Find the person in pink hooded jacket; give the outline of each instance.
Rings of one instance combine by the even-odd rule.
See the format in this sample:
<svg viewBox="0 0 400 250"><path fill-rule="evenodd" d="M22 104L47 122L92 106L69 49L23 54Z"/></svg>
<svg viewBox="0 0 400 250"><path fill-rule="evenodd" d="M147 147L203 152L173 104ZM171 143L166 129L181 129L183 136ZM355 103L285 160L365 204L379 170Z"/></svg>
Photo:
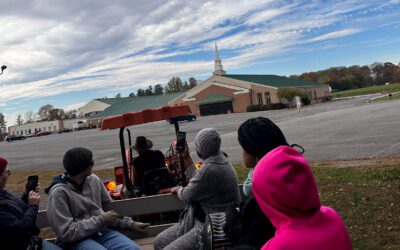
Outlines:
<svg viewBox="0 0 400 250"><path fill-rule="evenodd" d="M308 164L304 158L299 152L292 148L287 146L281 146L267 153L258 163L253 174L252 187L252 191L262 211L270 220L276 228L275 236L268 241L262 248L262 250L283 250L287 249L306 250L343 250L352 249L351 242L349 238L348 233L338 213L333 209L325 206L321 206L316 183L314 177Z"/></svg>

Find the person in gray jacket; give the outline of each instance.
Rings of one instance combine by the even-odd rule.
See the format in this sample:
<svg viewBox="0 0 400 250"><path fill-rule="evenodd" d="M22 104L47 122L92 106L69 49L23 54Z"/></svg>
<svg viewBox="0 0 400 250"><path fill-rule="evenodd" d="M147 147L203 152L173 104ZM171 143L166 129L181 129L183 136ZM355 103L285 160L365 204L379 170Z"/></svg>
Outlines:
<svg viewBox="0 0 400 250"><path fill-rule="evenodd" d="M135 222L129 217L120 218L116 212L106 210L111 201L111 198L101 180L95 175L91 173L94 164L92 152L89 149L78 147L67 151L63 159L63 163L66 173L54 178L53 183L45 190L49 195L47 210L47 215L50 226L55 230L57 237L57 243L64 248L73 249L140 249L138 245L122 234L112 229L128 229L139 231L151 224L145 223Z"/></svg>
<svg viewBox="0 0 400 250"><path fill-rule="evenodd" d="M171 250L201 249L201 231L207 214L211 213L224 211L229 205L238 203L240 199L237 177L235 170L225 154L220 150L221 140L219 133L214 128L206 128L197 133L195 140L195 145L198 156L204 161L198 170L195 167L191 158L187 147L181 154L185 161L186 175L189 180L187 187L176 187L171 190L172 193L177 194L178 198L188 205L181 214L179 222L173 226L159 234L154 241L154 250L165 249Z"/></svg>

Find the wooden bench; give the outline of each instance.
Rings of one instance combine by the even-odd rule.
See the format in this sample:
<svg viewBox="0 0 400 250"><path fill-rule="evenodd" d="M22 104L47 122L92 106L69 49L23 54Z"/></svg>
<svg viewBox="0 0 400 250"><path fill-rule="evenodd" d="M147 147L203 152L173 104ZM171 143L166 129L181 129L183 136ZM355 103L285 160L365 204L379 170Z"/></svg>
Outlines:
<svg viewBox="0 0 400 250"><path fill-rule="evenodd" d="M110 209L114 210L121 216L134 216L155 213L167 212L171 211L182 210L186 205L176 197L178 196L171 194L161 194L163 195L158 195L138 198L134 198L122 200L114 201L111 204ZM152 249L152 244L154 237L164 230L173 225L174 224L165 224L159 225L151 226L145 229L146 234L138 236L139 240L134 240L144 249ZM46 209L39 212L37 219L37 226L41 228L51 227L50 226L47 220Z"/></svg>
<svg viewBox="0 0 400 250"><path fill-rule="evenodd" d="M135 216L147 214L167 212L181 210L186 206L176 195L172 194L162 194L158 195L144 197L127 199L123 200L112 201L110 208L115 211L121 216ZM169 224L166 224L151 226L145 229L146 235L138 235L137 240L135 236L135 242L139 244L144 250L153 249L152 244L155 236L164 230L173 225L173 223ZM37 226L41 228L51 227L50 226L47 220L46 209L39 212L37 219ZM244 198L243 190L241 185L239 185L240 194L242 199Z"/></svg>

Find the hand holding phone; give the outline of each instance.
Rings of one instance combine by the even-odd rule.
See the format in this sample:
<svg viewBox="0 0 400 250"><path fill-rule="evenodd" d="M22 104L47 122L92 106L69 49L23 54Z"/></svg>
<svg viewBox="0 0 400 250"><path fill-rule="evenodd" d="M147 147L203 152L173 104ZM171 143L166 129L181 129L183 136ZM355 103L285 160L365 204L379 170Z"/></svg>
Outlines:
<svg viewBox="0 0 400 250"><path fill-rule="evenodd" d="M39 179L38 175L31 175L33 176L28 176L27 180L27 184L26 191L28 194L31 190L32 191L36 192L36 189L38 185Z"/></svg>
<svg viewBox="0 0 400 250"><path fill-rule="evenodd" d="M178 131L177 138L176 148L178 152L183 152L185 150L186 144L186 133L184 132Z"/></svg>

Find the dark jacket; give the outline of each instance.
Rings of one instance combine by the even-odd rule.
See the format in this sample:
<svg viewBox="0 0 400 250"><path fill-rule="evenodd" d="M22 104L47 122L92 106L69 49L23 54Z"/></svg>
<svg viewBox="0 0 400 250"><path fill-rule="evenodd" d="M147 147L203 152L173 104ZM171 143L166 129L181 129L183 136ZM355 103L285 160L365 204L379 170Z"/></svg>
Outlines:
<svg viewBox="0 0 400 250"><path fill-rule="evenodd" d="M231 206L227 211L227 221L224 230L225 232L231 240L234 246L244 245L251 246L257 249L259 249L271 238L275 235L275 228L266 216L264 215L255 199L251 193L241 205L239 214L237 211L236 207Z"/></svg>
<svg viewBox="0 0 400 250"><path fill-rule="evenodd" d="M31 241L31 237L39 234L40 232L36 225L36 219L38 211L38 206L34 205L27 205L27 195L20 198L5 189L0 192L0 245L1 249L27 249Z"/></svg>
<svg viewBox="0 0 400 250"><path fill-rule="evenodd" d="M147 150L134 159L132 163L134 167L137 176L137 180L135 180L135 186L137 186L143 189L144 185L143 181L144 173L151 170L159 168L165 167L164 156L164 155L161 151L157 150Z"/></svg>

